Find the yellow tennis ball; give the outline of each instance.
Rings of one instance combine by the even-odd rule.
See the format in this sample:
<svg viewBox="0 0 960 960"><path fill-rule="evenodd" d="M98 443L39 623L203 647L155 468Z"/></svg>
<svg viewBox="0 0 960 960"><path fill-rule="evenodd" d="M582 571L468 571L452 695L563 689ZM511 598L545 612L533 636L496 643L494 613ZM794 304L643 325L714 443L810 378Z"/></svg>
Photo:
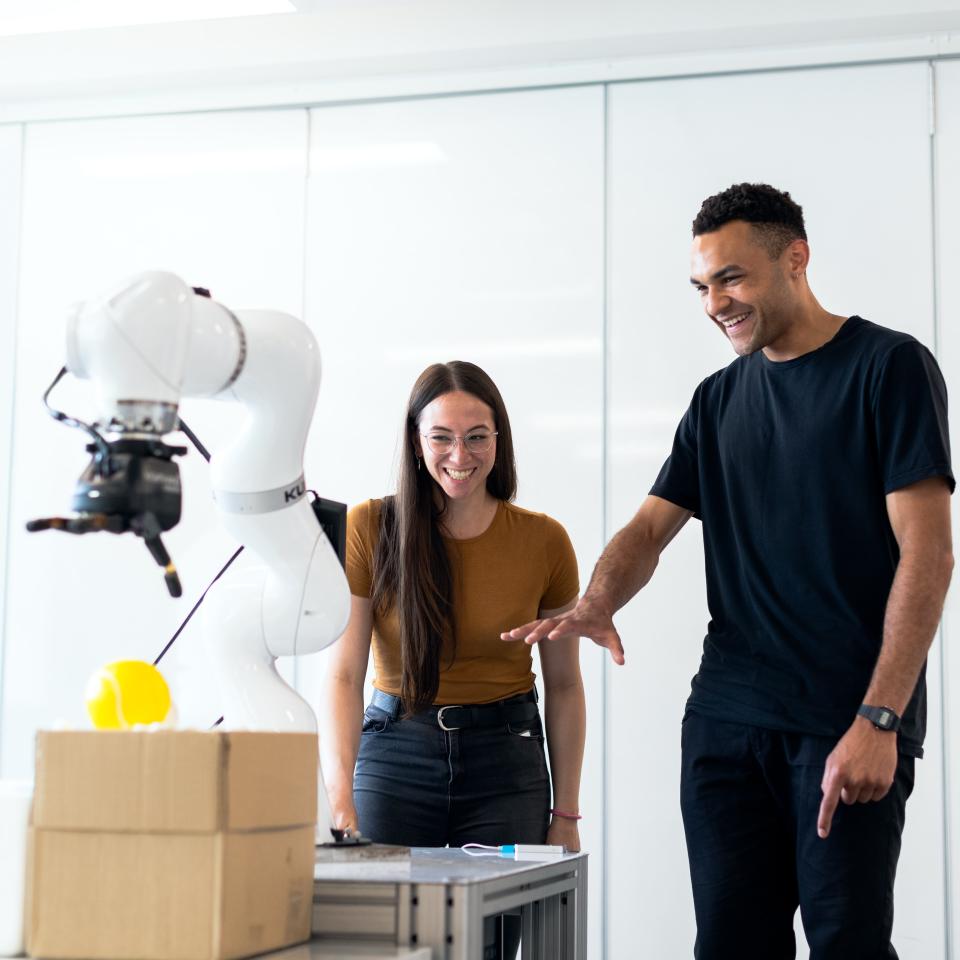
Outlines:
<svg viewBox="0 0 960 960"><path fill-rule="evenodd" d="M168 718L172 703L168 686L159 670L148 662L131 660L110 663L96 671L89 680L85 697L87 710L96 729L127 729L136 724L160 723Z"/></svg>

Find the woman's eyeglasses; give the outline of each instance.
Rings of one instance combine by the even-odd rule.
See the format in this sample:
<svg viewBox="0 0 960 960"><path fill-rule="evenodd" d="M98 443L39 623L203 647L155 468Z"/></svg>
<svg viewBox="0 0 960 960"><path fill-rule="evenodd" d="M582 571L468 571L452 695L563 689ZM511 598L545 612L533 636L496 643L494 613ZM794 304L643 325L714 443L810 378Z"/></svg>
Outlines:
<svg viewBox="0 0 960 960"><path fill-rule="evenodd" d="M441 455L450 453L458 443L462 443L468 452L476 454L484 453L490 450L499 432L475 431L463 436L458 436L447 433L433 432L421 435L426 441L429 448L434 454Z"/></svg>

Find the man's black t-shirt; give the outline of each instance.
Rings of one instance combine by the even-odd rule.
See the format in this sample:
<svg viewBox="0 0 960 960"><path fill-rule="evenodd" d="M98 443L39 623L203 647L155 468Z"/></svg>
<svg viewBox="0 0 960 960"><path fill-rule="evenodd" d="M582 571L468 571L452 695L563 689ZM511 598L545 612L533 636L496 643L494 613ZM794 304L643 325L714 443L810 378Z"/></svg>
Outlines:
<svg viewBox="0 0 960 960"><path fill-rule="evenodd" d="M650 493L692 511L702 521L710 621L699 672L693 680L689 706L707 716L777 729L838 738L848 729L865 694L880 649L885 607L900 553L884 506L886 494L928 477L943 475L952 489L945 382L931 353L912 337L851 316L827 345L792 360L773 363L760 351L739 359L700 383L676 433L673 448ZM900 750L920 757L926 722L925 681L922 673L900 727Z"/></svg>

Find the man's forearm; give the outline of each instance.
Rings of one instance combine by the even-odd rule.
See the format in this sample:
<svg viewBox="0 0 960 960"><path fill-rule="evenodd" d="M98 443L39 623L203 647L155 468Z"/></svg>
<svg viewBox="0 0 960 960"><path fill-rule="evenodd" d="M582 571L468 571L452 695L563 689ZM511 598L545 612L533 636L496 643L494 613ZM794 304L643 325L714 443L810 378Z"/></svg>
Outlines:
<svg viewBox="0 0 960 960"><path fill-rule="evenodd" d="M949 550L929 550L901 554L885 613L883 642L874 673L864 699L864 703L887 706L899 714L903 713L912 694L941 617L945 597L952 573L953 561Z"/></svg>
<svg viewBox="0 0 960 960"><path fill-rule="evenodd" d="M611 540L599 558L582 600L600 605L611 615L621 608L649 582L658 564L660 551L643 526L634 521L619 531Z"/></svg>

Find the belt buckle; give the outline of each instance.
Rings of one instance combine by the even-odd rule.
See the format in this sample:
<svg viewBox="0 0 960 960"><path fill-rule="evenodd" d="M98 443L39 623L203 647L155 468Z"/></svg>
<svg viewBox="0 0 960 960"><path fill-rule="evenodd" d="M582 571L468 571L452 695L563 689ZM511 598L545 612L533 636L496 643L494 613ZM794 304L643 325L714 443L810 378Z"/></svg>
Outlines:
<svg viewBox="0 0 960 960"><path fill-rule="evenodd" d="M451 709L457 709L461 705L446 705L439 708L437 714L437 721L440 728L447 732L458 731L461 727L447 726L444 722L443 715L446 710Z"/></svg>

